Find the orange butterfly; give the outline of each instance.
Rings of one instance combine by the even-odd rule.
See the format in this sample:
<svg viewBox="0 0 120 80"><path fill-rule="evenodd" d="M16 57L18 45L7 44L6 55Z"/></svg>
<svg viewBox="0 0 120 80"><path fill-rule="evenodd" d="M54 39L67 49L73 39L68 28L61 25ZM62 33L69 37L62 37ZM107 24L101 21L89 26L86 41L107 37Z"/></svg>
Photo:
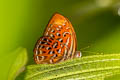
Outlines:
<svg viewBox="0 0 120 80"><path fill-rule="evenodd" d="M72 25L69 20L65 17L57 13L55 13L49 22L42 37L38 40L34 49L34 59L37 64L52 64L56 63L70 59L77 57L81 57L81 55L80 51L76 51L77 43L76 38L76 34L72 26Z"/></svg>

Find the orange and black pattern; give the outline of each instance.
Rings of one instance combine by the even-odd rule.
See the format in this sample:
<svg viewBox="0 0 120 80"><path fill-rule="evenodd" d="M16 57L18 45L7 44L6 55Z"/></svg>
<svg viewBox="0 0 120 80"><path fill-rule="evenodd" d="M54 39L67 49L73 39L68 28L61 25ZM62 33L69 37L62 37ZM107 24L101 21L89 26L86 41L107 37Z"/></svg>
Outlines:
<svg viewBox="0 0 120 80"><path fill-rule="evenodd" d="M81 56L80 52L76 51L77 44L76 41L76 35L71 23L70 22L68 19L61 15L57 13L53 15L53 16L49 22L42 37L38 40L34 49L34 59L37 64L52 64L67 60L68 59L74 58L75 57L79 57Z"/></svg>

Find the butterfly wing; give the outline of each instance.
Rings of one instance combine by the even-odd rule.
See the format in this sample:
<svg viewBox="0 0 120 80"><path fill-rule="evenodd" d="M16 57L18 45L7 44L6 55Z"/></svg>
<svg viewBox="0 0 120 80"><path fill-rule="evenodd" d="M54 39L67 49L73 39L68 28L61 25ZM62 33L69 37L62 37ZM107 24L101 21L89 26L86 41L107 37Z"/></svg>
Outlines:
<svg viewBox="0 0 120 80"><path fill-rule="evenodd" d="M75 52L76 50L76 46L77 48L76 43L77 45L76 40L76 35L73 27L72 26L72 25L68 19L61 15L57 13L55 14L54 14L52 18L50 20L44 32L43 37L40 38L37 43L35 48L34 49L34 59L37 64L50 63L50 64L57 63L61 61L63 61L74 57L75 56L76 56Z"/></svg>
<svg viewBox="0 0 120 80"><path fill-rule="evenodd" d="M76 34L73 27L72 26L72 25L69 20L65 17L57 13L56 14L55 13L49 22L45 30L44 35L45 36L49 36L56 39L60 41L62 45L63 44L65 46L63 59L73 58L71 57L73 57L77 46L75 45L77 44L76 41Z"/></svg>

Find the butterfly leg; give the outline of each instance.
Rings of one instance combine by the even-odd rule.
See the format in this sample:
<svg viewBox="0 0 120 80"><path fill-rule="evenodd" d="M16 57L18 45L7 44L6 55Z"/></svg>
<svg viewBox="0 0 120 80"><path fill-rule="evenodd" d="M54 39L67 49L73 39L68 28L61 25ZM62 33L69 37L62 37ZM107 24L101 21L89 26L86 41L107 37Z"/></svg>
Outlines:
<svg viewBox="0 0 120 80"><path fill-rule="evenodd" d="M76 51L74 57L74 58L78 58L82 56L82 55L81 51Z"/></svg>

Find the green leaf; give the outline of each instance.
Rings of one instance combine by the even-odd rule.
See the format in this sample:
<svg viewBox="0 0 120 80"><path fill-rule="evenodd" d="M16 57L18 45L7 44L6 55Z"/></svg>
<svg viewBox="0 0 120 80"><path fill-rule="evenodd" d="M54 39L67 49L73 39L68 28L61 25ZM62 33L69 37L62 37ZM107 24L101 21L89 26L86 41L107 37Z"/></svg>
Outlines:
<svg viewBox="0 0 120 80"><path fill-rule="evenodd" d="M101 80L108 76L115 75L120 73L120 54L107 54L105 55L98 55L88 56L80 58L75 58L77 59L70 60L57 64L47 64L33 65L27 66L27 68L25 72L24 71L24 76L19 76L16 80L24 78L24 80L61 80L78 79L83 80L83 79L87 80L85 79L97 79Z"/></svg>
<svg viewBox="0 0 120 80"><path fill-rule="evenodd" d="M8 80L14 80L17 75L24 70L25 66L27 62L27 52L25 48L18 48L17 50L12 53L16 53L19 55L17 55L15 60L14 58L14 61L11 66L8 73Z"/></svg>
<svg viewBox="0 0 120 80"><path fill-rule="evenodd" d="M77 49L79 50L87 46L91 46L90 47L86 52L81 51L83 54L83 56L93 55L97 55L96 54L96 52L101 53L107 54L108 52L109 54L116 53L120 53L120 21L119 6L120 0L75 0L77 1L71 0L58 0L60 1L54 0L16 0L18 1L12 0L1 0L0 3L0 72L1 70L0 76L0 80L7 80L8 78L8 72L10 71L11 67L13 64L19 52L17 53L12 54L11 51L13 51L17 48L21 46L25 47L28 51L29 55L28 54L29 59L28 63L29 65L34 63L33 56L33 52L34 46L36 42L42 35L46 25L48 22L53 13L57 11L67 17L71 22L75 30L77 37L77 45L78 45ZM116 79L116 75L115 77L107 79L108 80L119 80L120 78ZM95 53L89 53L90 51ZM100 78L98 79L102 79L104 78ZM19 80L24 80L22 79L21 79ZM57 4L59 3L60 5Z"/></svg>

